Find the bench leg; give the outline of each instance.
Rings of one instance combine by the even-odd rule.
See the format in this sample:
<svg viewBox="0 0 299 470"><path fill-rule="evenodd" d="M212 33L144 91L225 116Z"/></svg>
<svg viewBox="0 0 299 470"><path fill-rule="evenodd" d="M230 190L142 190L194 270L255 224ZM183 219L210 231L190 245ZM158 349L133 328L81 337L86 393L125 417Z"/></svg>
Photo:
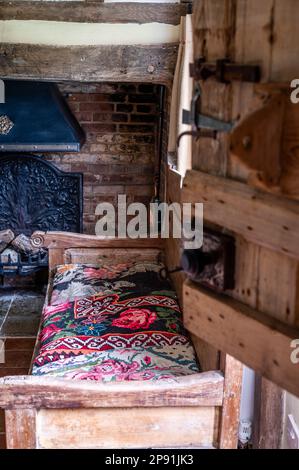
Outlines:
<svg viewBox="0 0 299 470"><path fill-rule="evenodd" d="M6 441L8 449L36 449L36 409L14 409L12 410L5 410Z"/></svg>

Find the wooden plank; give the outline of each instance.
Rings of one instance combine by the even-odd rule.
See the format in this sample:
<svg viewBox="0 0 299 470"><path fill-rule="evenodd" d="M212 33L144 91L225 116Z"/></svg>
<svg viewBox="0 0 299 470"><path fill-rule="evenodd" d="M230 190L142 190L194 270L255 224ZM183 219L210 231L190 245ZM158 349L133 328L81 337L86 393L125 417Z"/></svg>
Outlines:
<svg viewBox="0 0 299 470"><path fill-rule="evenodd" d="M254 425L253 434L253 447L259 449L280 449L282 436L283 415L284 401L284 393L281 389L271 382L257 375L256 380L255 407Z"/></svg>
<svg viewBox="0 0 299 470"><path fill-rule="evenodd" d="M96 81L150 82L168 85L172 82L177 56L177 45L169 45L163 44L145 46L141 45L87 46L75 46L61 47L21 44L15 45L1 43L0 48L0 74L2 79L7 78L40 80L98 82Z"/></svg>
<svg viewBox="0 0 299 470"><path fill-rule="evenodd" d="M163 257L163 253L159 250L148 248L136 249L132 248L126 249L85 249L78 248L76 249L65 250L64 259L66 263L99 264L104 264L114 262L120 263L141 262L162 262Z"/></svg>
<svg viewBox="0 0 299 470"><path fill-rule="evenodd" d="M180 202L181 190L181 182L182 178L180 174L178 172L174 171L169 168L167 168L167 199L169 203L178 202Z"/></svg>
<svg viewBox="0 0 299 470"><path fill-rule="evenodd" d="M52 249L75 248L109 248L113 249L120 248L154 248L158 249L163 247L163 240L147 238L141 239L119 238L109 238L75 233L67 232L47 232L35 231L31 237L31 243L36 247L43 247Z"/></svg>
<svg viewBox="0 0 299 470"><path fill-rule="evenodd" d="M205 371L216 370L219 368L219 352L210 345L193 335L192 336L192 342L197 354L198 359L200 363L201 370ZM166 260L168 269L171 270L180 265L182 248L181 240L172 238L165 240ZM167 176L167 199L169 203L176 202L180 202L181 196L181 175L174 171L168 169ZM183 284L187 276L182 272L178 272L171 275L171 279L175 287L175 289L179 299L180 304L184 309L183 302Z"/></svg>
<svg viewBox="0 0 299 470"><path fill-rule="evenodd" d="M241 394L243 370L243 367L241 363L229 355L223 355L223 370L225 379L224 386L224 397L223 404L221 411L219 433L219 447L222 449L237 449L238 445L238 435L240 416Z"/></svg>
<svg viewBox="0 0 299 470"><path fill-rule="evenodd" d="M64 263L64 250L60 248L51 248L49 251L49 269L50 271L56 267L56 266L65 264Z"/></svg>
<svg viewBox="0 0 299 470"><path fill-rule="evenodd" d="M258 291L258 272L260 248L256 245L248 242L242 236L236 236L236 253L235 276L235 288L230 293L234 299L241 301L254 308L256 308Z"/></svg>
<svg viewBox="0 0 299 470"><path fill-rule="evenodd" d="M82 2L69 2L60 1L58 5L52 2L24 1L12 2L0 1L0 20L38 20L98 23L135 23L142 24L151 22L178 25L181 17L187 13L187 5L182 4L136 3L118 3L117 5L100 3L96 1Z"/></svg>
<svg viewBox="0 0 299 470"><path fill-rule="evenodd" d="M215 421L217 417L217 410L212 407L202 408L198 407L192 408L163 408L138 408L130 409L126 408L116 409L107 408L99 410L89 409L69 410L42 410L38 412L37 423L40 430L38 440L39 448L142 448L209 447L213 445L215 438Z"/></svg>
<svg viewBox="0 0 299 470"><path fill-rule="evenodd" d="M242 235L248 240L299 259L299 245L298 241L299 223L299 204L295 201L282 199L271 194L267 194L239 182L209 175L196 171L190 171L185 178L183 186L182 202L204 202L204 219Z"/></svg>
<svg viewBox="0 0 299 470"><path fill-rule="evenodd" d="M237 125L231 134L230 139L230 151L232 154L231 159L236 158L258 176L260 184L264 184L269 187L278 185L281 174L281 150L283 123L285 104L285 97L281 94L277 94L270 99L262 108L254 112L244 119L241 124Z"/></svg>
<svg viewBox="0 0 299 470"><path fill-rule="evenodd" d="M284 122L283 138L282 143L281 156L282 172L280 186L283 193L292 198L299 199L299 107L297 104L293 104L290 100L287 100ZM288 88L284 89L289 98L291 92L288 84ZM299 78L299 71L298 76Z"/></svg>
<svg viewBox="0 0 299 470"><path fill-rule="evenodd" d="M236 2L231 0L224 1L222 0L203 0L194 2L193 12L194 22L194 31L195 57L204 57L210 61L216 60L230 56L232 45L233 47L236 13Z"/></svg>
<svg viewBox="0 0 299 470"><path fill-rule="evenodd" d="M294 394L299 396L299 382L298 365L293 364L290 359L291 351L291 342L299 336L299 330L288 326L277 320L228 297L220 296L207 292L188 280L184 286L184 303L185 307L184 318L184 323L188 330L219 349L231 355L270 380Z"/></svg>
<svg viewBox="0 0 299 470"><path fill-rule="evenodd" d="M191 339L198 359L200 364L200 367L203 372L207 371L218 370L220 366L220 352L211 345L201 339L197 336L191 334Z"/></svg>
<svg viewBox="0 0 299 470"><path fill-rule="evenodd" d="M193 139L193 145L192 168L218 175L225 176L227 168L227 156L229 145L229 139L227 134L219 133L216 139L201 137L197 139ZM213 80L207 80L201 84L202 93L201 98L201 112L209 116L226 121L231 121L230 105L231 101L231 87L225 84L217 82Z"/></svg>
<svg viewBox="0 0 299 470"><path fill-rule="evenodd" d="M165 241L165 245L166 265L169 270L173 270L180 266L182 249L181 246L181 240L179 239L170 238ZM170 275L171 279L174 286L181 306L183 305L182 290L183 283L187 276L182 272L177 272Z"/></svg>
<svg viewBox="0 0 299 470"><path fill-rule="evenodd" d="M287 324L299 327L298 290L299 292L299 267L297 259L292 259L285 255L264 248L260 250L259 265L258 284L257 288L258 292L258 299L257 308L263 312L268 314Z"/></svg>
<svg viewBox="0 0 299 470"><path fill-rule="evenodd" d="M235 43L235 61L240 63L249 64L256 64L261 66L262 72L262 81L269 81L270 77L271 57L273 38L273 17L275 0L264 0L261 2L258 0L238 0L236 20Z"/></svg>
<svg viewBox="0 0 299 470"><path fill-rule="evenodd" d="M175 382L168 383L162 382L124 382L109 384L97 383L93 384L81 381L73 381L56 378L28 376L16 377L6 377L0 380L0 407L9 408L17 406L24 408L84 408L123 407L131 408L137 406L142 407L181 406L221 406L223 395L223 375L219 372L209 372L182 377L178 377Z"/></svg>
<svg viewBox="0 0 299 470"><path fill-rule="evenodd" d="M14 409L5 411L6 429L6 441L8 449L36 449L36 410L32 409Z"/></svg>
<svg viewBox="0 0 299 470"><path fill-rule="evenodd" d="M213 62L219 59L227 57L233 58L233 52L235 48L235 39L234 35L236 18L236 2L230 0L223 2L223 0L215 0L211 2L208 0L204 0L199 2L194 2L193 22L194 38L194 56L195 60L203 56L207 60ZM192 168L219 175L225 175L227 167L228 139L227 135L220 133L216 139L202 137L197 139L193 139L193 145ZM213 79L200 82L202 92L201 97L201 113L223 120L231 121L231 111L232 91L230 85L224 84Z"/></svg>
<svg viewBox="0 0 299 470"><path fill-rule="evenodd" d="M295 0L276 0L274 9L273 10L272 34L273 40L272 52L271 73L270 80L275 81L289 81L299 77L298 52L299 32L298 24L299 10L299 3Z"/></svg>

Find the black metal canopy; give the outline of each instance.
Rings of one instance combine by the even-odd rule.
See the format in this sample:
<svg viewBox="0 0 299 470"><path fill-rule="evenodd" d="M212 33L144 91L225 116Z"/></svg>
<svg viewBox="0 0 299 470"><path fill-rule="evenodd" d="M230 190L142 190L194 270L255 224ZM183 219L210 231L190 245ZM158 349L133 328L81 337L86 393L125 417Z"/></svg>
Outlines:
<svg viewBox="0 0 299 470"><path fill-rule="evenodd" d="M79 152L85 139L84 133L55 84L42 82L11 80L5 80L5 104L0 103L0 152L41 152Z"/></svg>

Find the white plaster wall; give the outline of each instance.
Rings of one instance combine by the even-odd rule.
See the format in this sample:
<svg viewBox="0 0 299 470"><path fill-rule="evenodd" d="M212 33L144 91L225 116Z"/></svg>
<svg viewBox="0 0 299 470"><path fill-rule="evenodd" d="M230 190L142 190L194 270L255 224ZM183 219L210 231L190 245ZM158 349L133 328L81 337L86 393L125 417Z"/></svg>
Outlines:
<svg viewBox="0 0 299 470"><path fill-rule="evenodd" d="M161 23L131 24L89 23L61 22L50 21L20 20L10 20L8 21L0 21L0 42L14 44L35 44L57 46L86 45L132 45L136 44L140 45L145 44L177 43L179 39L180 25L175 26Z"/></svg>
<svg viewBox="0 0 299 470"><path fill-rule="evenodd" d="M284 426L282 442L282 448L284 449L288 449L287 438L287 418L289 414L292 414L295 420L298 427L299 427L299 399L292 395L288 393L286 393L285 398L285 405L284 422Z"/></svg>

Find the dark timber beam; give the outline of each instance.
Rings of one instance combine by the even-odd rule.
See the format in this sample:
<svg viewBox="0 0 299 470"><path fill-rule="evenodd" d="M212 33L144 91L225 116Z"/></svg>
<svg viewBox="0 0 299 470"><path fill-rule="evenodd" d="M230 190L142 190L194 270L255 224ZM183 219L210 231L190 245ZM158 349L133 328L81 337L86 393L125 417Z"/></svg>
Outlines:
<svg viewBox="0 0 299 470"><path fill-rule="evenodd" d="M0 1L0 20L40 20L57 21L98 23L145 23L156 22L177 25L180 23L180 17L185 15L188 10L188 5L184 4L130 3L105 4L94 1L86 3L84 2L61 2L57 3L52 1L43 2L37 1L22 1L14 2Z"/></svg>
<svg viewBox="0 0 299 470"><path fill-rule="evenodd" d="M159 44L155 45L97 46L74 46L60 47L22 44L18 45L7 44L3 43L0 47L0 78L7 78L64 81L83 81L88 82L111 81L150 82L169 85L172 81L177 58L177 45L171 45Z"/></svg>

